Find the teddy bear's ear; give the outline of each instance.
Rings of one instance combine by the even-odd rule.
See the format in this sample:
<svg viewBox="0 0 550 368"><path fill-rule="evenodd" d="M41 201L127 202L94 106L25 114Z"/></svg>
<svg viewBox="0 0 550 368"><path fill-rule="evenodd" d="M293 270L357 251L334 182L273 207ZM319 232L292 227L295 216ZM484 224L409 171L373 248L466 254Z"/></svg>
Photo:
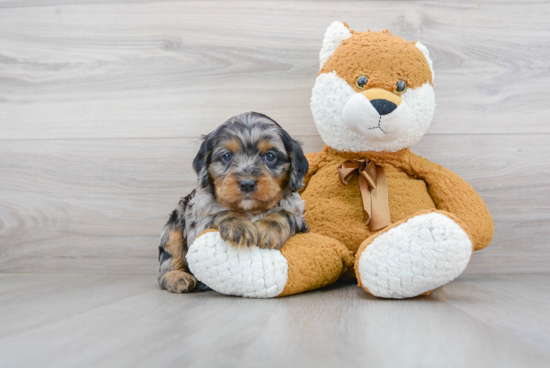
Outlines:
<svg viewBox="0 0 550 368"><path fill-rule="evenodd" d="M341 22L335 21L326 30L319 58L320 58L320 70L344 39L350 38L352 34L346 24Z"/></svg>
<svg viewBox="0 0 550 368"><path fill-rule="evenodd" d="M421 43L417 41L418 42L415 42L416 47L421 50L425 57L427 61L431 71L432 75L432 83L434 82L435 78L435 76L433 68L433 63L430 57L428 49Z"/></svg>

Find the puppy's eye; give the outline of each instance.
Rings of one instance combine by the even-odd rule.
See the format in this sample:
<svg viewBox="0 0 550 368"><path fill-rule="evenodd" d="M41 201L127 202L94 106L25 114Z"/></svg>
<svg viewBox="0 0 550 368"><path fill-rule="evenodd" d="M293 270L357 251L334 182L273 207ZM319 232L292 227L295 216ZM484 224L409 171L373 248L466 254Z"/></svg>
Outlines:
<svg viewBox="0 0 550 368"><path fill-rule="evenodd" d="M399 80L396 85L396 93L401 94L406 91L407 87L406 82L401 80Z"/></svg>
<svg viewBox="0 0 550 368"><path fill-rule="evenodd" d="M356 83L357 87L361 89L364 89L368 82L368 78L365 76L361 76L357 78Z"/></svg>
<svg viewBox="0 0 550 368"><path fill-rule="evenodd" d="M221 161L225 163L230 163L233 159L233 153L226 153L221 157Z"/></svg>
<svg viewBox="0 0 550 368"><path fill-rule="evenodd" d="M271 152L267 152L264 157L265 161L268 163L274 163L277 159L276 155L275 154Z"/></svg>

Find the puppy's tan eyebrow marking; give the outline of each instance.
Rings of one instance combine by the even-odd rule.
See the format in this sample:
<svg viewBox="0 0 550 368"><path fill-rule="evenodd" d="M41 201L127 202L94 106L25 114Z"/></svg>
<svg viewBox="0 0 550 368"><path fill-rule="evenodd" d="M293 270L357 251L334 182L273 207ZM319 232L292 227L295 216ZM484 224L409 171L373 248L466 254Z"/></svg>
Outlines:
<svg viewBox="0 0 550 368"><path fill-rule="evenodd" d="M262 139L258 142L257 147L258 151L263 155L264 154L269 150L275 147L273 146L272 142L268 139Z"/></svg>
<svg viewBox="0 0 550 368"><path fill-rule="evenodd" d="M224 146L224 147L228 149L234 153L238 151L242 148L241 144L238 139L234 138L233 138L227 142Z"/></svg>

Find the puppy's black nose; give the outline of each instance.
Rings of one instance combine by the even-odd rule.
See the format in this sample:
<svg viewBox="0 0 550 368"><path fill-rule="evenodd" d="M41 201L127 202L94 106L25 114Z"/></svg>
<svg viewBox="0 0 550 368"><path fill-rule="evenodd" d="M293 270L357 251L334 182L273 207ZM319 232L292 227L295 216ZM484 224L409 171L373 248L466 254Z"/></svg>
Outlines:
<svg viewBox="0 0 550 368"><path fill-rule="evenodd" d="M394 103L390 101L383 99L375 99L370 101L373 106L378 112L381 115L385 115L390 113L396 109L397 105Z"/></svg>
<svg viewBox="0 0 550 368"><path fill-rule="evenodd" d="M239 182L239 187L241 190L242 191L246 193L249 193L255 190L257 186L257 182L254 180L243 180Z"/></svg>

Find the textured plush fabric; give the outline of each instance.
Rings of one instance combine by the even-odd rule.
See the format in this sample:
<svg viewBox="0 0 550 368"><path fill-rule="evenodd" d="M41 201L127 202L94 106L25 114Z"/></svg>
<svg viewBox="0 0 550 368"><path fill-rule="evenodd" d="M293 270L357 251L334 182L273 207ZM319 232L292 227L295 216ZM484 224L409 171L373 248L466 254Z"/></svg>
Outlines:
<svg viewBox="0 0 550 368"><path fill-rule="evenodd" d="M379 297L400 299L419 295L430 291L451 281L463 272L467 265L473 251L472 244L459 219L444 211L430 210L421 212L411 217L389 226L379 233L370 237L362 243L357 254L358 261L355 266L356 275L359 285L372 294Z"/></svg>
<svg viewBox="0 0 550 368"><path fill-rule="evenodd" d="M306 220L312 231L332 237L342 242L354 253L360 250L356 257L356 275L361 286L375 295L390 298L401 298L419 295L450 281L460 274L467 265L472 247L477 251L490 244L493 234L493 224L489 211L477 193L462 179L450 171L411 153L409 147L420 139L429 128L435 110L434 75L432 62L427 48L419 42L406 41L387 32L354 32L346 24L335 22L329 28L325 36L328 46L321 53L321 68L313 88L310 106L317 128L326 145L322 152L307 155L311 168L305 179L306 186L302 190L302 197L306 202ZM346 187L340 183L337 169L345 160L372 160L384 169L388 183L391 226L378 231L371 231L365 224L368 215L363 211L361 196L356 177ZM396 108L381 112L373 102L375 98L392 102ZM396 85L405 82L407 89L403 92L397 91ZM362 81L361 85L356 84L360 76Z"/></svg>
<svg viewBox="0 0 550 368"><path fill-rule="evenodd" d="M432 85L435 80L435 74L433 68L433 63L430 57L429 51L426 46L421 43L417 41L416 43L415 41L415 46L423 53L428 63L429 67L431 71L432 79Z"/></svg>
<svg viewBox="0 0 550 368"><path fill-rule="evenodd" d="M493 224L491 216L483 201L471 186L451 171L418 156L406 149L394 153L376 152L340 152L325 146L322 152L308 155L310 170L305 179L307 185L301 194L306 204L306 221L313 232L333 237L346 245L351 251L356 252L363 241L373 234L365 224L367 216L363 209L357 179L352 179L346 187L342 185L338 176L337 167L347 160L369 159L381 165L386 173L389 189L389 205L392 224L427 209L439 209L452 213L463 222L467 232L470 236L476 250L482 249L490 243L493 233Z"/></svg>
<svg viewBox="0 0 550 368"><path fill-rule="evenodd" d="M400 96L403 100L402 107L409 110L410 119L403 135L396 139L386 140L384 136L376 137L370 137L359 134L351 129L345 124L342 116L344 108L357 91L334 72L320 74L316 79L312 92L310 105L315 124L324 142L331 147L343 151L397 151L410 146L419 141L428 129L432 120L435 109L435 96L433 86L427 82L415 89L409 89ZM385 121L389 116L383 118L382 125L385 126Z"/></svg>
<svg viewBox="0 0 550 368"><path fill-rule="evenodd" d="M433 89L434 74L428 49L420 43L407 41L388 32L357 32L350 30L346 23L333 22L326 31L320 56L321 69L314 85L310 104L313 117L319 132L325 143L331 147L343 151L396 151L409 147L418 141L426 132L431 122L435 108L435 97ZM343 110L351 111L348 103L352 102L358 92L375 88L383 89L391 93L395 92L398 80L406 82L407 90L399 96L403 100L399 108L400 112L378 118L373 108L374 121L365 113L355 116L350 120L343 117ZM368 83L360 89L356 84L357 78L361 76L368 78ZM382 129L373 129L378 125Z"/></svg>
<svg viewBox="0 0 550 368"><path fill-rule="evenodd" d="M290 295L319 288L330 285L336 281L345 272L353 269L355 259L352 252L347 249L343 244L333 238L313 233L307 233L294 235L285 245L281 251L283 255L288 261L288 280L285 288L279 296Z"/></svg>
<svg viewBox="0 0 550 368"><path fill-rule="evenodd" d="M352 35L346 24L339 22L335 21L328 27L325 33L321 50L319 55L320 63L320 68L322 68L325 63L338 47L344 39L351 37Z"/></svg>
<svg viewBox="0 0 550 368"><path fill-rule="evenodd" d="M237 248L224 242L216 230L208 230L199 235L188 251L187 260L191 271L195 277L214 290L224 294L256 298L269 298L294 294L323 287L332 284L345 272L353 269L355 259L351 251L335 239L312 233L298 234L290 238L281 251L248 247Z"/></svg>
<svg viewBox="0 0 550 368"><path fill-rule="evenodd" d="M288 262L279 250L261 249L257 247L235 247L222 240L217 230L207 230L199 235L190 247L187 256L189 268L196 278L214 290L224 294L256 298L273 298L280 294L286 287L288 276Z"/></svg>
<svg viewBox="0 0 550 368"><path fill-rule="evenodd" d="M432 72L424 54L414 43L392 35L388 32L352 32L352 36L343 40L339 46L320 70L319 74L335 72L358 92L363 91L354 84L357 78L362 75L367 76L369 81L366 88L379 87L394 92L397 80L406 80L409 87L413 89L421 86L428 81L432 85Z"/></svg>

